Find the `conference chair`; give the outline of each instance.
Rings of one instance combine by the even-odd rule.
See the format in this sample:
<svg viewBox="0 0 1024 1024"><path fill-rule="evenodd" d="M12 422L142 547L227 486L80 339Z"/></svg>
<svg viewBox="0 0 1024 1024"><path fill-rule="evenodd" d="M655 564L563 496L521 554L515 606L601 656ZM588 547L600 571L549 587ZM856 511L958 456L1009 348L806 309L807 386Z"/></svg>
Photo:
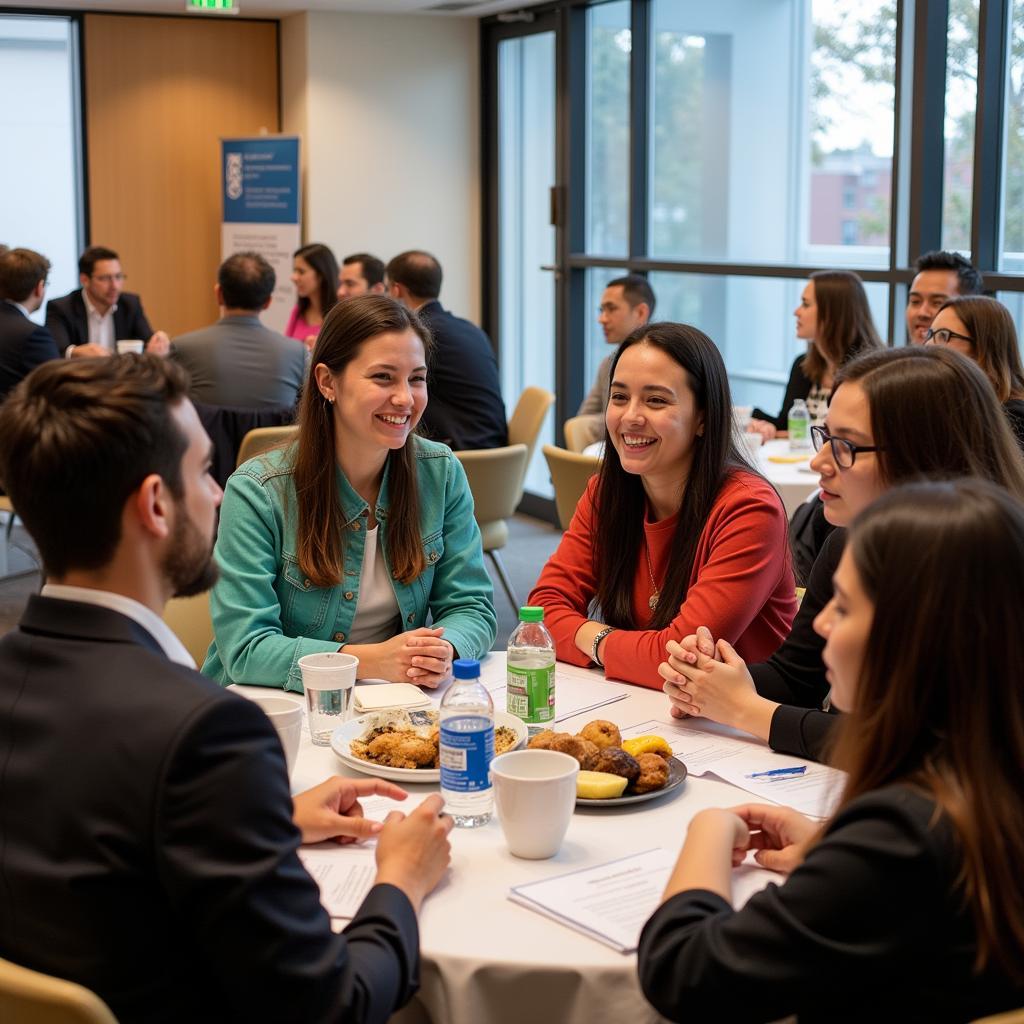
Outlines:
<svg viewBox="0 0 1024 1024"><path fill-rule="evenodd" d="M10 550L12 533L15 521L15 513L13 507L9 498L0 494L0 512L7 514L4 530L3 550L0 554L0 565L6 573L7 560Z"/></svg>
<svg viewBox="0 0 1024 1024"><path fill-rule="evenodd" d="M117 1024L116 1019L107 1006L96 994L77 984L50 976L0 958L0 1020L7 1024Z"/></svg>
<svg viewBox="0 0 1024 1024"><path fill-rule="evenodd" d="M568 528L578 503L584 492L592 476L599 471L601 461L598 457L586 455L551 445L543 445L543 453L548 465L555 492L555 498L559 521L563 530Z"/></svg>
<svg viewBox="0 0 1024 1024"><path fill-rule="evenodd" d="M976 1019L972 1024L1024 1024L1024 1008L1022 1008Z"/></svg>
<svg viewBox="0 0 1024 1024"><path fill-rule="evenodd" d="M256 428L248 431L243 438L238 452L237 461L238 466L252 458L280 444L293 440L297 436L298 426L277 426Z"/></svg>
<svg viewBox="0 0 1024 1024"><path fill-rule="evenodd" d="M523 482L528 467L533 457L542 428L549 409L554 404L555 396L550 392L537 386L530 386L524 389L508 422L508 446L523 444L527 446L527 456L523 471Z"/></svg>
<svg viewBox="0 0 1024 1024"><path fill-rule="evenodd" d="M235 470L242 441L246 434L257 428L290 425L294 422L294 408L282 407L266 409L248 409L208 405L198 402L194 405L200 420L214 445L211 474L221 487L225 486L228 478Z"/></svg>
<svg viewBox="0 0 1024 1024"><path fill-rule="evenodd" d="M603 438L603 420L600 416L590 415L570 417L562 424L566 447L571 452L582 453L587 446ZM601 423L601 429L596 429L597 423Z"/></svg>
<svg viewBox="0 0 1024 1024"><path fill-rule="evenodd" d="M213 631L208 591L194 596L171 599L165 606L163 618L165 622L181 641L198 666L201 667L213 638Z"/></svg>

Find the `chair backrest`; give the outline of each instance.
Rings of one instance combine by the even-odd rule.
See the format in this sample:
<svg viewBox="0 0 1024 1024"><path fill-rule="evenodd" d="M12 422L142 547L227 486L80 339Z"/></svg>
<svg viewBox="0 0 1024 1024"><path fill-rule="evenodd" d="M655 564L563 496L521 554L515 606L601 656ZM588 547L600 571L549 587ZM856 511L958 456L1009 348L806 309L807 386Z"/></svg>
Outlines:
<svg viewBox="0 0 1024 1024"><path fill-rule="evenodd" d="M0 959L0 1020L7 1024L117 1024L116 1019L103 1001L91 991L77 984L50 976Z"/></svg>
<svg viewBox="0 0 1024 1024"><path fill-rule="evenodd" d="M293 408L247 409L208 405L196 402L194 406L202 424L214 445L211 474L222 487L237 466L241 443L246 434L256 428L292 425L295 413Z"/></svg>
<svg viewBox="0 0 1024 1024"><path fill-rule="evenodd" d="M500 448L460 451L454 453L465 469L470 489L473 495L476 520L482 527L488 523L511 517L522 498L524 476L530 451L524 443Z"/></svg>
<svg viewBox="0 0 1024 1024"><path fill-rule="evenodd" d="M202 666L213 637L213 631L208 591L194 596L171 599L165 607L163 618L166 623L178 637L198 666Z"/></svg>
<svg viewBox="0 0 1024 1024"><path fill-rule="evenodd" d="M294 440L298 432L298 426L294 425L260 427L248 431L243 438L238 453L236 466L238 466L252 458L274 447Z"/></svg>
<svg viewBox="0 0 1024 1024"><path fill-rule="evenodd" d="M567 449L572 452L582 453L585 448L596 441L602 440L604 435L604 417L600 414L590 414L570 418L566 420L563 426L563 431Z"/></svg>
<svg viewBox="0 0 1024 1024"><path fill-rule="evenodd" d="M1024 1008L1021 1008L974 1020L971 1024L1024 1024Z"/></svg>
<svg viewBox="0 0 1024 1024"><path fill-rule="evenodd" d="M555 492L555 499L559 520L563 530L567 529L580 499L585 491L591 477L599 471L601 461L599 457L585 455L550 445L544 445L543 452L549 468Z"/></svg>
<svg viewBox="0 0 1024 1024"><path fill-rule="evenodd" d="M548 411L555 401L555 396L547 390L534 386L530 386L524 389L518 400L508 425L508 437L510 446L522 444L527 446L527 454L526 465L532 459L541 430Z"/></svg>

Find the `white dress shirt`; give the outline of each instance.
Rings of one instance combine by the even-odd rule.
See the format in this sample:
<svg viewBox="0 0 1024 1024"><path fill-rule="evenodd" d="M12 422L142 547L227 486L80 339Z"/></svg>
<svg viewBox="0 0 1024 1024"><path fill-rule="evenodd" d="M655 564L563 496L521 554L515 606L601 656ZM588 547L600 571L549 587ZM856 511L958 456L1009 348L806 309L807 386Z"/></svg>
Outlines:
<svg viewBox="0 0 1024 1024"><path fill-rule="evenodd" d="M97 344L113 352L116 346L113 316L117 309L117 304L112 305L105 314L100 314L90 301L87 291L83 288L82 295L86 309L88 324L88 339L90 344Z"/></svg>
<svg viewBox="0 0 1024 1024"><path fill-rule="evenodd" d="M148 607L121 594L95 589L48 583L41 589L41 596L62 600L75 601L107 608L128 617L139 625L155 639L169 660L193 669L197 666L184 646L167 624Z"/></svg>

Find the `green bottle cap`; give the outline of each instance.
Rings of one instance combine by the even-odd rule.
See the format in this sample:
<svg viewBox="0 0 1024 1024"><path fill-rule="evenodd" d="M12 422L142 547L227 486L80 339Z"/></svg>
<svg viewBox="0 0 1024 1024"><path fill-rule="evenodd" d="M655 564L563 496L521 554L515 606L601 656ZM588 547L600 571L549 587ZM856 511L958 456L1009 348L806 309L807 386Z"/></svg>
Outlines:
<svg viewBox="0 0 1024 1024"><path fill-rule="evenodd" d="M544 610L542 607L530 606L522 606L519 611L519 617L521 622L543 622L544 616Z"/></svg>

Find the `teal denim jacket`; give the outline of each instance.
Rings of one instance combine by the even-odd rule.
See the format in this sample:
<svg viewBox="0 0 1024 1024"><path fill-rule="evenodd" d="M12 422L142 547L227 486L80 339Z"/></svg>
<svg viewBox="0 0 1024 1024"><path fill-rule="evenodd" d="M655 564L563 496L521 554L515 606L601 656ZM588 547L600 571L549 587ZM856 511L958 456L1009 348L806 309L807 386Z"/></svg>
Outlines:
<svg viewBox="0 0 1024 1024"><path fill-rule="evenodd" d="M222 505L215 554L221 577L210 595L214 637L201 671L222 685L237 683L276 686L302 692L298 660L306 654L338 650L350 634L357 604L369 506L337 470L338 493L345 522L344 583L330 588L315 587L301 572L296 555L297 514L290 448L275 450L244 463L228 480ZM484 565L481 538L464 469L446 446L414 437L426 570L408 585L391 578L405 630L424 626L430 612L433 627L443 626L459 657L479 658L489 651L497 633L492 584ZM386 471L374 512L380 528L385 563L388 559L388 476Z"/></svg>

